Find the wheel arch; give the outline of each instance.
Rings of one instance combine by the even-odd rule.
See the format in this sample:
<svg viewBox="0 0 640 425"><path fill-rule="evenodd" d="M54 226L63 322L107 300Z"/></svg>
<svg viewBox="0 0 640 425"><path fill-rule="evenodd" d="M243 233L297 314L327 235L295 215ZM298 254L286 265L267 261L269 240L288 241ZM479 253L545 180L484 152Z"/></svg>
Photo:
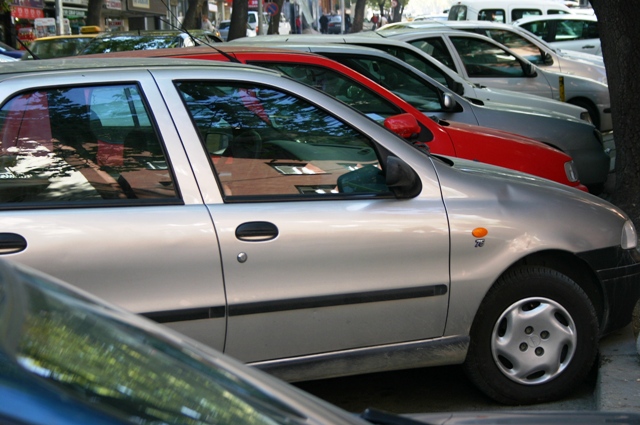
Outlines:
<svg viewBox="0 0 640 425"><path fill-rule="evenodd" d="M590 116L593 124L596 128L600 129L601 119L599 110L597 106L592 99L582 96L576 96L566 101L567 103L587 109Z"/></svg>
<svg viewBox="0 0 640 425"><path fill-rule="evenodd" d="M524 265L531 265L547 267L555 270L565 275L571 279L583 289L588 297L591 301L598 317L598 322L601 329L606 319L606 295L595 272L590 268L586 262L573 254L569 252L558 250L548 250L534 253L522 258L506 270L503 274L516 267Z"/></svg>

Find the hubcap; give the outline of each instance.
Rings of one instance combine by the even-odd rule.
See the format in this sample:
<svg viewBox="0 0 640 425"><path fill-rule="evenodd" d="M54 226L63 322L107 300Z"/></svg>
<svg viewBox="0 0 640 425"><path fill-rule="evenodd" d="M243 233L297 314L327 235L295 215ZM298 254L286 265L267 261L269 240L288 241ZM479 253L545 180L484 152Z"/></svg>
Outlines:
<svg viewBox="0 0 640 425"><path fill-rule="evenodd" d="M520 384L531 385L543 383L553 379L565 370L571 361L576 350L577 336L575 323L565 308L556 302L546 298L527 298L514 303L502 313L493 329L491 344L493 358L500 370L510 379Z"/></svg>

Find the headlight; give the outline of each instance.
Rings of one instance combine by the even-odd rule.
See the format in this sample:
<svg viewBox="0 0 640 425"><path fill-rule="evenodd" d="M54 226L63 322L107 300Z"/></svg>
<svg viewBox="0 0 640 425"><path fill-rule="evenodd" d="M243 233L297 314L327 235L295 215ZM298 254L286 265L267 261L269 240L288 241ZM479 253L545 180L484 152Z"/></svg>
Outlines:
<svg viewBox="0 0 640 425"><path fill-rule="evenodd" d="M565 171L567 178L570 182L577 182L579 179L577 170L573 160L572 160L565 163L564 166Z"/></svg>
<svg viewBox="0 0 640 425"><path fill-rule="evenodd" d="M631 221L632 220L627 220L624 225L622 230L621 241L621 247L624 249L632 249L636 248L637 244L637 233L635 227Z"/></svg>

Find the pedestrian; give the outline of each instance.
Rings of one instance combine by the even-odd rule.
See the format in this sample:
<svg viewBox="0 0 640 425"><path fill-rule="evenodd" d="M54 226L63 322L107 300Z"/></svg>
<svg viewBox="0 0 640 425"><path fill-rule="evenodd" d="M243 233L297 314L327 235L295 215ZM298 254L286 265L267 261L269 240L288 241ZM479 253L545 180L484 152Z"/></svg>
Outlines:
<svg viewBox="0 0 640 425"><path fill-rule="evenodd" d="M372 25L372 30L376 30L378 27L379 22L379 18L378 14L374 14L371 19Z"/></svg>
<svg viewBox="0 0 640 425"><path fill-rule="evenodd" d="M302 34L302 23L300 15L296 15L295 23L296 27L296 33L298 34Z"/></svg>
<svg viewBox="0 0 640 425"><path fill-rule="evenodd" d="M206 15L202 15L201 29L204 30L208 31L212 31L213 30L213 26Z"/></svg>
<svg viewBox="0 0 640 425"><path fill-rule="evenodd" d="M323 13L319 20L321 31L321 33L325 34L328 33L328 27L329 19L325 13Z"/></svg>

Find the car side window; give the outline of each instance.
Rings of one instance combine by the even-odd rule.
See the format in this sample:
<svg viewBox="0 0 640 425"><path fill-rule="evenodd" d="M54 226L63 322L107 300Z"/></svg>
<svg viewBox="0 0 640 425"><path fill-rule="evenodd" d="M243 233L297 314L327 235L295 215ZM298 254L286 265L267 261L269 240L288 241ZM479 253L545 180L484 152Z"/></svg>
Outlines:
<svg viewBox="0 0 640 425"><path fill-rule="evenodd" d="M483 21L488 21L505 23L505 11L501 9L483 9L478 14L478 20Z"/></svg>
<svg viewBox="0 0 640 425"><path fill-rule="evenodd" d="M450 87L451 80L442 70L432 63L414 52L407 49L401 48L391 45L380 45L378 48L398 58L419 70L445 86ZM421 45L422 41L418 40L411 43L415 46L417 45ZM445 50L445 54L450 56L447 50ZM427 49L428 49L428 46L423 46Z"/></svg>
<svg viewBox="0 0 640 425"><path fill-rule="evenodd" d="M376 57L367 57L363 56L353 57L346 55L328 55L333 59L345 65L366 76L395 94L422 112L437 112L442 111L441 97L442 95L439 89L422 79L414 75L401 65L393 62Z"/></svg>
<svg viewBox="0 0 640 425"><path fill-rule="evenodd" d="M535 16L543 15L543 11L538 9L526 9L514 8L511 12L511 22L513 22L524 17Z"/></svg>
<svg viewBox="0 0 640 425"><path fill-rule="evenodd" d="M189 81L176 83L176 85L199 132L203 145L209 156L227 202L259 200L265 197L289 200L351 195L391 196L376 151L370 140L340 120L306 101L285 92L255 85Z"/></svg>
<svg viewBox="0 0 640 425"><path fill-rule="evenodd" d="M520 78L524 77L524 71L521 62L515 57L506 51L491 43L484 40L465 37L449 37L457 50L469 77L474 78L492 78L497 77L516 78Z"/></svg>
<svg viewBox="0 0 640 425"><path fill-rule="evenodd" d="M544 58L540 48L525 38L510 31L498 29L487 29L485 34L497 42L507 47L520 56L535 64L544 64Z"/></svg>
<svg viewBox="0 0 640 425"><path fill-rule="evenodd" d="M424 38L412 41L409 43L420 49L446 66L451 69L456 70L453 59L444 41L439 37L434 37L430 38Z"/></svg>
<svg viewBox="0 0 640 425"><path fill-rule="evenodd" d="M116 85L112 86L58 88L44 89L21 93L5 103L0 111L0 134L2 145L0 152L0 204L11 203L14 209L17 202L26 206L35 203L67 205L126 204L150 201L175 203L179 201L173 178L159 140L137 86L133 85Z"/></svg>
<svg viewBox="0 0 640 425"><path fill-rule="evenodd" d="M521 27L537 36L542 39L546 41L553 41L549 40L550 34L549 27L551 23L543 20L541 21L535 21L531 22L521 25Z"/></svg>
<svg viewBox="0 0 640 425"><path fill-rule="evenodd" d="M555 41L569 41L599 38L599 35L596 22L581 21L575 20L568 20L564 21L557 21L556 28Z"/></svg>

